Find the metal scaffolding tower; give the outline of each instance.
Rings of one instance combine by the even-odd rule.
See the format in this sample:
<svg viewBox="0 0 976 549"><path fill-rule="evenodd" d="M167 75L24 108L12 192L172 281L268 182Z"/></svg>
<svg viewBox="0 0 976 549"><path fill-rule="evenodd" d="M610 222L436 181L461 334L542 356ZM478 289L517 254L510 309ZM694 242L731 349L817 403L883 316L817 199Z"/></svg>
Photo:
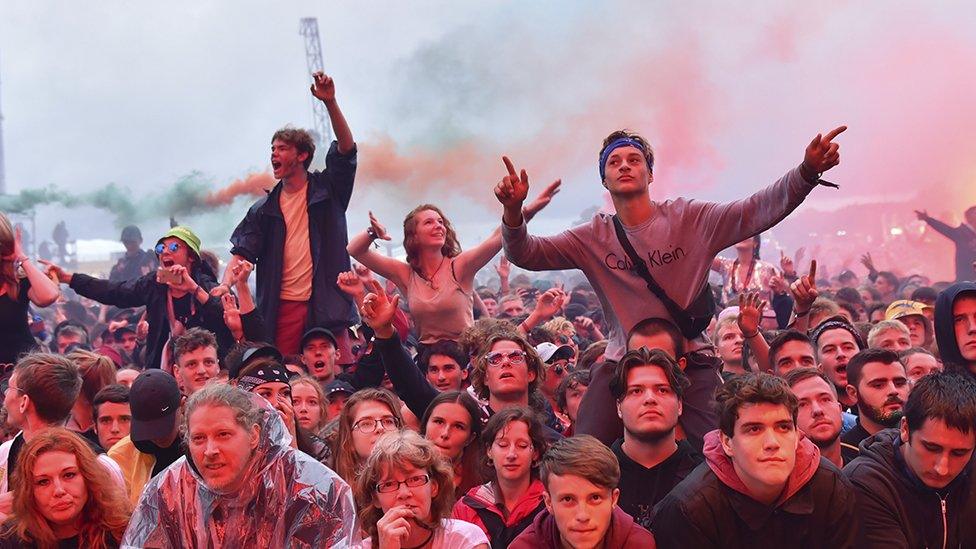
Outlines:
<svg viewBox="0 0 976 549"><path fill-rule="evenodd" d="M304 38L307 66L310 75L318 71L324 71L324 65L318 27L317 17L300 18L299 34ZM332 136L330 121L324 104L312 96L311 100L312 105L314 130L319 140L318 148L327 147L331 144Z"/></svg>

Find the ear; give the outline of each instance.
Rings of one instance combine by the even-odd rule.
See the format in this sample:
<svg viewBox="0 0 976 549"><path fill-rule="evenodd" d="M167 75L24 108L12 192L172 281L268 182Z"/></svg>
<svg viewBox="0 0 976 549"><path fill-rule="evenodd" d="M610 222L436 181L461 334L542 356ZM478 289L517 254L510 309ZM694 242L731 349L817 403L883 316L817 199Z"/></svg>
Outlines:
<svg viewBox="0 0 976 549"><path fill-rule="evenodd" d="M618 417L622 419L622 414L620 401L618 400L616 403L616 408Z"/></svg>
<svg viewBox="0 0 976 549"><path fill-rule="evenodd" d="M731 438L724 434L721 432L719 433L721 445L724 452L729 458L734 458L731 442Z"/></svg>
<svg viewBox="0 0 976 549"><path fill-rule="evenodd" d="M466 382L469 378L470 372L470 368L466 368L461 371L461 380Z"/></svg>
<svg viewBox="0 0 976 549"><path fill-rule="evenodd" d="M618 488L614 488L611 493L612 505L616 506L618 502L620 493L620 489Z"/></svg>
<svg viewBox="0 0 976 549"><path fill-rule="evenodd" d="M687 363L687 358L683 356L679 358L678 357L677 362L679 366L682 371L685 371Z"/></svg>
<svg viewBox="0 0 976 549"><path fill-rule="evenodd" d="M438 495L439 491L439 486L437 482L432 482L431 485L431 500L435 499Z"/></svg>
<svg viewBox="0 0 976 549"><path fill-rule="evenodd" d="M906 444L910 442L910 434L908 428L907 419L903 417L900 421L900 436L902 443L906 443Z"/></svg>
<svg viewBox="0 0 976 549"><path fill-rule="evenodd" d="M530 383L534 382L537 378L537 373L534 369L529 369L527 375L527 381ZM540 363L539 368L540 370L544 371L544 368L543 368Z"/></svg>
<svg viewBox="0 0 976 549"><path fill-rule="evenodd" d="M305 152L301 153L300 152L297 156L298 161L303 164L305 163L309 156L309 153Z"/></svg>
<svg viewBox="0 0 976 549"><path fill-rule="evenodd" d="M548 489L547 489L543 491L543 500L545 504L546 508L548 512L552 513L552 510L551 497L548 491Z"/></svg>
<svg viewBox="0 0 976 549"><path fill-rule="evenodd" d="M678 399L678 405L677 410L679 418L682 415L683 411L683 403L681 399Z"/></svg>
<svg viewBox="0 0 976 549"><path fill-rule="evenodd" d="M856 401L859 400L858 395L857 388L852 385L848 384L845 389L847 393L848 397Z"/></svg>
<svg viewBox="0 0 976 549"><path fill-rule="evenodd" d="M260 433L260 425L255 425L251 427L251 432L249 436L249 444L252 450L256 449L258 445Z"/></svg>

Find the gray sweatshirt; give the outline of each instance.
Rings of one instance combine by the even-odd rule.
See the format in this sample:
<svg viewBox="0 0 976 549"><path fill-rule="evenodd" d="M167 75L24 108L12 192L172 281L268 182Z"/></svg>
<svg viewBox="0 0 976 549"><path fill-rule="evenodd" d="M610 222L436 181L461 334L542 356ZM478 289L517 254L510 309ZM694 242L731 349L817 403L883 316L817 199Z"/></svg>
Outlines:
<svg viewBox="0 0 976 549"><path fill-rule="evenodd" d="M798 167L791 170L775 183L746 198L723 204L683 198L651 203L654 211L649 221L634 227L625 227L628 237L637 253L643 258L655 280L678 305L688 307L706 283L712 260L721 250L772 227L797 208L814 186L803 180ZM672 319L665 306L651 293L643 279L634 271L630 260L617 239L611 215L596 214L589 224L577 226L551 237L529 236L525 223L517 227L503 226L504 249L510 261L521 268L534 271L580 268L598 295L610 328L606 359L617 360L625 353L626 333L641 320L652 317ZM705 339L687 342L689 351L705 346Z"/></svg>

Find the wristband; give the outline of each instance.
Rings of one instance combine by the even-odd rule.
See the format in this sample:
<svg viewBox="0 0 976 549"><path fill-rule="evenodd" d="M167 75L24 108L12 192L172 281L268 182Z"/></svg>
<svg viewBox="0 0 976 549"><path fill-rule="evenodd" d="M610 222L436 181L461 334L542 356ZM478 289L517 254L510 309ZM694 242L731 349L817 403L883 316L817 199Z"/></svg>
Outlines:
<svg viewBox="0 0 976 549"><path fill-rule="evenodd" d="M371 240L374 241L379 237L371 225L370 227L367 227L366 231L365 231Z"/></svg>
<svg viewBox="0 0 976 549"><path fill-rule="evenodd" d="M759 335L760 332L758 330L752 334L748 335L743 334L743 337L746 339L751 339Z"/></svg>

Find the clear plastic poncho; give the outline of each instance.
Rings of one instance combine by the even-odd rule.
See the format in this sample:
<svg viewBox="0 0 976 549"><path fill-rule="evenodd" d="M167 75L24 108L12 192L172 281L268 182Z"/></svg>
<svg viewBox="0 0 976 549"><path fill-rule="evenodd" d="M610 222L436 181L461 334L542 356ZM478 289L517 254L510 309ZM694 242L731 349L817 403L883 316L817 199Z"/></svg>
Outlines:
<svg viewBox="0 0 976 549"><path fill-rule="evenodd" d="M245 485L236 494L219 494L208 488L186 454L156 476L147 485L132 516L122 542L121 547L178 548L215 548L254 549L295 547L300 548L343 547L359 540L352 490L337 474L311 457L290 447L291 437L278 413L265 404L261 405L268 410L262 421L259 444L247 466Z"/></svg>

